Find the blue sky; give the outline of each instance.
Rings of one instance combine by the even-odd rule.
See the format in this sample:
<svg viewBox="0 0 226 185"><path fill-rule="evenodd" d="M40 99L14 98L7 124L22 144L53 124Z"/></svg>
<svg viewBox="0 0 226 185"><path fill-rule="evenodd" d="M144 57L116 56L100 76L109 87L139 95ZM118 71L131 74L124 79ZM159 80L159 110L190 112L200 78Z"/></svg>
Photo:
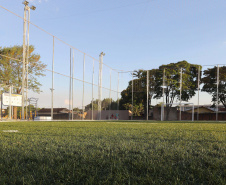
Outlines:
<svg viewBox="0 0 226 185"><path fill-rule="evenodd" d="M37 9L31 12L31 21L42 28L73 46L98 59L99 53L105 51L104 63L114 68L127 71L139 69L152 69L164 64L186 60L190 63L203 65L222 64L226 64L226 13L225 15L226 4L225 0L131 0L97 0L93 1L89 0L80 1L76 0L71 1L47 0L30 0L30 5L35 5ZM0 8L0 21L3 26L0 32L2 45L7 45L22 44L22 21L4 10ZM51 64L51 37L44 34L31 28L31 43L37 47L37 52L41 54L46 63ZM0 5L23 17L23 8L24 6L20 0L9 0L5 1L1 0ZM63 46L59 46L59 51L67 53L68 49ZM67 55L65 60L69 60Z"/></svg>

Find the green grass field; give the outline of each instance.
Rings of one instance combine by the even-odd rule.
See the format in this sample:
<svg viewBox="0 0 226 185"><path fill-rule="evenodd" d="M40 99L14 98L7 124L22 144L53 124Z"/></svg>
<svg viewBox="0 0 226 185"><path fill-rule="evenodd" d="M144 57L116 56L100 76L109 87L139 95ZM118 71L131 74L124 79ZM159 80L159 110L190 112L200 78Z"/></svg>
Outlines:
<svg viewBox="0 0 226 185"><path fill-rule="evenodd" d="M111 184L209 184L226 185L226 123L206 123L202 122L198 123L152 122L0 122L0 184ZM3 132L6 130L19 130L15 133Z"/></svg>

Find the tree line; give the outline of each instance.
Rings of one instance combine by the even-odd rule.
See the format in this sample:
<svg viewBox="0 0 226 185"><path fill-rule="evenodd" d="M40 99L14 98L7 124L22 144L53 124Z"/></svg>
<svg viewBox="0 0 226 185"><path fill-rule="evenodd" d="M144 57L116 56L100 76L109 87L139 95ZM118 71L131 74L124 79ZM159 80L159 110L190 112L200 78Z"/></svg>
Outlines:
<svg viewBox="0 0 226 185"><path fill-rule="evenodd" d="M198 73L200 67L200 77L203 72L203 76L200 80L200 90L208 93L212 95L213 106L215 106L217 102L223 104L226 109L226 66L219 67L219 85L218 87L219 97L217 100L217 67L209 68L203 71L202 70L202 66L195 64L191 64L184 60L176 63L171 63L166 65L162 65L157 69L153 69L149 70L148 74L149 88L148 87L149 110L151 107L151 99L158 99L162 98L164 93L164 102L168 111L172 105L176 101L180 101L180 94L181 93L181 100L187 102L193 97L195 96L198 90ZM121 108L128 110L134 110L134 115L146 115L147 93L147 70L138 70L132 73L134 80L130 81L127 88L121 92L121 101L120 99ZM181 71L182 69L182 83L180 84L180 77ZM132 104L132 90L133 92L133 107ZM182 86L181 92L180 91L180 85Z"/></svg>

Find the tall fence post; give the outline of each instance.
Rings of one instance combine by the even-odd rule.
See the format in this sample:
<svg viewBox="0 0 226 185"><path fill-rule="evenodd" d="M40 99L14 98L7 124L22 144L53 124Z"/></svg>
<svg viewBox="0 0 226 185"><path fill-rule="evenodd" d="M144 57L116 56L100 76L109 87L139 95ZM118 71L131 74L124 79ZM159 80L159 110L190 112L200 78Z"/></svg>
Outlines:
<svg viewBox="0 0 226 185"><path fill-rule="evenodd" d="M164 67L163 74L163 82L162 87L163 101L161 108L161 121L164 121L164 102L165 88L165 69Z"/></svg>
<svg viewBox="0 0 226 185"><path fill-rule="evenodd" d="M94 96L93 98L94 93L93 95L94 91L94 58L93 60L93 68L92 81L92 121L93 119L93 102Z"/></svg>
<svg viewBox="0 0 226 185"><path fill-rule="evenodd" d="M199 120L199 98L200 84L200 67L199 65L198 72L198 101L197 114L197 120Z"/></svg>
<svg viewBox="0 0 226 185"><path fill-rule="evenodd" d="M133 85L134 87L133 76L133 72L132 74L132 114L131 118L132 118L131 120L133 120Z"/></svg>
<svg viewBox="0 0 226 185"><path fill-rule="evenodd" d="M53 53L52 58L52 81L51 96L51 120L53 120L53 103L54 99L53 95L54 87L54 46L55 44L54 43L55 39L53 35L53 51L52 55Z"/></svg>
<svg viewBox="0 0 226 185"><path fill-rule="evenodd" d="M70 71L69 84L69 121L71 118L71 94L72 90L71 89L71 82L72 84L71 79L72 81L71 76L72 76L71 71L72 73L71 66L71 54L72 56L71 51L71 47L70 50Z"/></svg>
<svg viewBox="0 0 226 185"><path fill-rule="evenodd" d="M149 72L147 69L147 114L146 118L148 121L149 111Z"/></svg>
<svg viewBox="0 0 226 185"><path fill-rule="evenodd" d="M219 105L219 99L218 101L219 97L219 65L217 65L217 101L216 106L217 104L216 115L216 121L218 121L218 117Z"/></svg>
<svg viewBox="0 0 226 185"><path fill-rule="evenodd" d="M73 105L74 97L73 99L74 95L73 97L74 91L74 48L73 51L73 57L72 62L73 60L72 69L72 121L74 118L74 113L73 109L74 103Z"/></svg>
<svg viewBox="0 0 226 185"><path fill-rule="evenodd" d="M9 119L11 119L11 94L12 86L9 86Z"/></svg>
<svg viewBox="0 0 226 185"><path fill-rule="evenodd" d="M84 108L85 110L84 103L84 98L85 86L84 88L85 83L84 85L85 79L85 55L84 53L83 67L83 90L82 103L82 109L83 113L82 116L82 120L84 120Z"/></svg>
<svg viewBox="0 0 226 185"><path fill-rule="evenodd" d="M182 96L182 69L181 67L180 74L180 122L181 120L181 110L182 112L181 108Z"/></svg>
<svg viewBox="0 0 226 185"><path fill-rule="evenodd" d="M111 105L112 101L111 103L111 77L112 69L110 69L110 84L109 97L109 113L108 118L110 121L110 117Z"/></svg>
<svg viewBox="0 0 226 185"><path fill-rule="evenodd" d="M117 119L118 121L119 115L119 71L118 74L118 83L117 87L118 85L117 90L117 115L118 113Z"/></svg>

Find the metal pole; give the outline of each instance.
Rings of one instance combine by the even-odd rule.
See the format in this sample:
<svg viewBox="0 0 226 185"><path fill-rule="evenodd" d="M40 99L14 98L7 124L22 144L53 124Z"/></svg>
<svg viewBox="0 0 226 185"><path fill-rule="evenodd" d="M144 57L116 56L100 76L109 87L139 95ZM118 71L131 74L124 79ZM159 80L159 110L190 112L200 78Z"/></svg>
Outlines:
<svg viewBox="0 0 226 185"><path fill-rule="evenodd" d="M11 86L9 86L9 119L11 119Z"/></svg>
<svg viewBox="0 0 226 185"><path fill-rule="evenodd" d="M193 103L192 115L192 121L194 121L194 105Z"/></svg>
<svg viewBox="0 0 226 185"><path fill-rule="evenodd" d="M217 104L216 115L216 121L218 121L218 113L219 109L218 111L219 107L219 99L218 101L219 97L219 65L217 65L217 101L216 106Z"/></svg>
<svg viewBox="0 0 226 185"><path fill-rule="evenodd" d="M149 71L147 71L147 117L146 117L148 121L148 112L149 110L148 106L149 102L148 103L149 99Z"/></svg>
<svg viewBox="0 0 226 185"><path fill-rule="evenodd" d="M53 49L52 64L52 81L51 96L51 120L53 120L53 103L54 99L53 95L54 87L54 42L55 38L53 35Z"/></svg>
<svg viewBox="0 0 226 185"><path fill-rule="evenodd" d="M70 116L71 108L71 47L70 49L70 73L69 86L69 119L70 121L70 117L71 115Z"/></svg>
<svg viewBox="0 0 226 185"><path fill-rule="evenodd" d="M197 114L197 120L199 120L199 98L200 84L200 67L199 65L198 72L198 101Z"/></svg>
<svg viewBox="0 0 226 185"><path fill-rule="evenodd" d="M72 72L72 121L74 119L73 116L74 115L73 108L73 100L74 86L74 48L73 51L73 59Z"/></svg>
<svg viewBox="0 0 226 185"><path fill-rule="evenodd" d="M111 105L111 78L112 68L110 71L110 84L109 97L109 117L108 117L110 121L110 117Z"/></svg>
<svg viewBox="0 0 226 185"><path fill-rule="evenodd" d="M132 74L132 116L131 117L133 121L133 72Z"/></svg>
<svg viewBox="0 0 226 185"><path fill-rule="evenodd" d="M24 103L25 99L24 95L26 94L24 94L25 78L25 67L26 51L26 30L27 32L26 27L26 15L27 5L25 5L24 12L24 17L23 32L23 60L22 75L22 120L24 120Z"/></svg>
<svg viewBox="0 0 226 185"><path fill-rule="evenodd" d="M161 107L161 121L164 121L164 105L165 101L164 103L165 89L165 69L164 67L163 74L163 83L162 87L163 101L163 105Z"/></svg>
<svg viewBox="0 0 226 185"><path fill-rule="evenodd" d="M3 101L2 94L1 85L0 83L0 88L1 96L1 121L3 116L2 113L2 106L3 102L2 101Z"/></svg>
<svg viewBox="0 0 226 185"><path fill-rule="evenodd" d="M92 82L92 121L93 119L93 100L94 96L93 98L94 85L94 58L93 60L93 69Z"/></svg>
<svg viewBox="0 0 226 185"><path fill-rule="evenodd" d="M103 60L103 56L105 55L102 51L99 57L99 79L98 84L99 88L98 93L98 110L99 120L101 120L101 107L102 91L102 72Z"/></svg>
<svg viewBox="0 0 226 185"><path fill-rule="evenodd" d="M29 57L29 32L30 16L30 8L28 8L28 14L27 29L27 44L26 49L27 47L26 52L27 50L26 55L26 119L28 119L27 105L28 97L28 73Z"/></svg>
<svg viewBox="0 0 226 185"><path fill-rule="evenodd" d="M84 87L85 73L85 55L84 53L83 67L83 92L82 101L82 105L83 113L82 120L84 120Z"/></svg>
<svg viewBox="0 0 226 185"><path fill-rule="evenodd" d="M119 117L119 71L118 74L118 81L117 94L117 111ZM118 120L118 117L117 118Z"/></svg>
<svg viewBox="0 0 226 185"><path fill-rule="evenodd" d="M180 122L181 120L181 104L182 100L181 102L182 90L182 69L181 67L180 78Z"/></svg>

